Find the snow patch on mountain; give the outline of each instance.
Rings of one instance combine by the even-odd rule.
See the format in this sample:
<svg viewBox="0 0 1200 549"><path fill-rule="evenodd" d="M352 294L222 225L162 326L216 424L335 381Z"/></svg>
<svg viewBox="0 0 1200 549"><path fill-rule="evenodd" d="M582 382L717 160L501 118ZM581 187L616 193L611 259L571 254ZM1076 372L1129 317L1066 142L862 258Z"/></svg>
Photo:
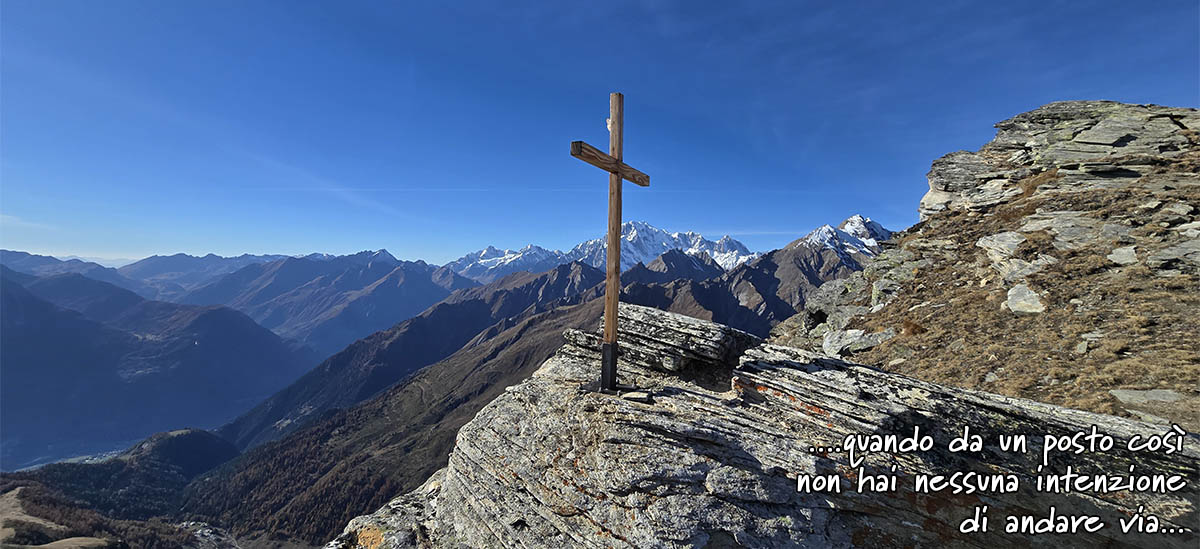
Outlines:
<svg viewBox="0 0 1200 549"><path fill-rule="evenodd" d="M859 239L865 244L870 247L877 247L879 242L890 238L892 233L876 222L861 215L856 214L847 219L840 224L839 229Z"/></svg>
<svg viewBox="0 0 1200 549"><path fill-rule="evenodd" d="M604 269L606 264L607 244L605 237L585 241L565 252L529 245L519 250L500 250L490 246L480 251L471 253L447 264L450 269L463 276L486 282L517 271L539 272L567 262L580 261L597 268ZM726 271L761 255L750 251L740 242L728 236L713 242L694 232L669 232L640 221L631 221L622 225L621 266L624 271L640 262L646 265L668 250L679 249L691 255L706 254Z"/></svg>
<svg viewBox="0 0 1200 549"><path fill-rule="evenodd" d="M741 243L727 236L716 242L706 239L700 234L691 231L671 233L640 221L630 221L622 225L621 261L623 270L632 266L638 262L647 263L669 250L678 249L690 254L704 253L713 258L723 269L727 270L761 255L750 251ZM607 239L602 237L587 241L576 246L564 255L568 261L580 260L600 269L605 265L607 250Z"/></svg>
<svg viewBox="0 0 1200 549"><path fill-rule="evenodd" d="M833 250L840 255L861 256L873 256L880 251L880 242L889 239L892 233L873 220L859 215L855 215L843 221L837 228L827 224L819 227L802 238L792 243L790 247L809 246Z"/></svg>

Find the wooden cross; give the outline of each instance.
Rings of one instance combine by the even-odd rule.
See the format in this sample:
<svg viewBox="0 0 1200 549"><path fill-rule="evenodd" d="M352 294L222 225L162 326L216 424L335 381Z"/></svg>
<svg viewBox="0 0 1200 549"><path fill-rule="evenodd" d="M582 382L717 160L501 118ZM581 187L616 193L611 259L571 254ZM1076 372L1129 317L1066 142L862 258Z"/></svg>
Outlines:
<svg viewBox="0 0 1200 549"><path fill-rule="evenodd" d="M620 251L621 235L622 179L627 180L644 187L649 185L649 176L622 162L623 118L623 95L615 92L610 94L610 117L608 121L610 136L609 155L581 141L572 141L570 155L609 172L609 187L605 301L601 375L597 389L602 392L614 393L618 391L632 388L617 385L616 368L618 351L617 330L620 283Z"/></svg>

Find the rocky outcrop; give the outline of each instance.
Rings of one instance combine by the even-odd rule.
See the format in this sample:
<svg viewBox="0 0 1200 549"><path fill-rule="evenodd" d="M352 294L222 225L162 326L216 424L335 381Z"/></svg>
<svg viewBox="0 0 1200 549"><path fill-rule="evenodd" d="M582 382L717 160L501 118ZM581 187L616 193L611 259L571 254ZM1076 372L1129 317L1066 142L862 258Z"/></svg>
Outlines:
<svg viewBox="0 0 1200 549"><path fill-rule="evenodd" d="M918 207L923 221L883 243L883 251L845 279L830 282L808 295L802 311L772 329L771 342L840 355L933 382L978 389L1090 410L1200 428L1200 353L1195 345L1200 325L1200 217L1200 110L1096 101L1057 102L998 123L996 138L976 152L957 151L935 161L928 175L930 190ZM1114 395L1128 391L1170 390L1180 397L1172 400L1122 400ZM837 344L848 339L859 343L850 347Z"/></svg>
<svg viewBox="0 0 1200 549"><path fill-rule="evenodd" d="M956 151L936 160L927 176L930 190L922 199L919 208L922 218L952 209L976 210L992 206L1027 192L1018 183L1032 175L1058 168L1062 177L1050 186L1061 188L1101 185L1122 185L1121 179L1135 179L1149 172L1163 161L1180 157L1193 148L1200 125L1200 114L1195 109L1171 108L1152 105L1130 105L1107 101L1065 101L1051 104L998 123L996 138L976 152Z"/></svg>
<svg viewBox="0 0 1200 549"><path fill-rule="evenodd" d="M1193 527L1198 521L1196 478L1200 456L1195 435L1188 435L1181 452L1132 454L1120 451L1051 457L1050 467L1060 469L1068 462L1083 470L1124 471L1128 467L1185 475L1187 488L1172 493L1036 494L1032 489L987 494L915 493L913 475L969 471L1016 475L1029 483L1042 454L1036 445L1026 454L1002 452L990 442L980 451L950 453L944 443L968 427L985 437L1018 432L1063 435L1095 426L1121 441L1163 433L1162 428L1140 422L937 385L797 349L759 343L757 338L721 325L641 307L621 305L621 379L648 394L647 402L579 390L580 384L594 379L599 361L597 337L568 331L566 344L528 380L507 390L460 430L448 465L418 489L400 496L375 513L354 519L329 547L758 547L805 546L1090 547L1095 546L1194 547L1195 533L1123 535L1114 526L1091 534L1047 535L961 534L957 525L978 505L988 505L992 516L1027 513L1043 516L1052 504L1059 514L1095 514L1112 521L1140 511L1152 512L1172 528ZM797 475L856 475L840 451L829 451L851 435L909 434L915 425L941 442L925 452L864 454L863 473L878 474L895 470L902 480L895 491L880 493L811 493L797 490Z"/></svg>

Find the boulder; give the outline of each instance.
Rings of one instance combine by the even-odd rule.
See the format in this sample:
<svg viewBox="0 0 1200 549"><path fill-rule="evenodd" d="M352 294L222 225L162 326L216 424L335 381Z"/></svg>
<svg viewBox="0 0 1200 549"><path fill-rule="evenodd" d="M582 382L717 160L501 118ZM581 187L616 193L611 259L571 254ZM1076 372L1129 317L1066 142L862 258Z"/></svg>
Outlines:
<svg viewBox="0 0 1200 549"><path fill-rule="evenodd" d="M1128 265L1137 263L1136 246L1127 246L1114 249L1110 254L1105 257L1111 261L1120 265Z"/></svg>
<svg viewBox="0 0 1200 549"><path fill-rule="evenodd" d="M1024 313L1033 314L1045 312L1045 307L1042 303L1038 294L1024 284L1019 284L1011 288L1007 293L1007 299L1004 304L1007 308L1015 313Z"/></svg>
<svg viewBox="0 0 1200 549"><path fill-rule="evenodd" d="M1012 256L1020 244L1026 241L1026 237L1016 231L1007 231L978 239L975 245L985 251L993 267L1005 281L1013 282L1021 280L1039 271L1044 267L1058 262L1055 258L1040 253L1032 263Z"/></svg>
<svg viewBox="0 0 1200 549"><path fill-rule="evenodd" d="M836 330L828 332L823 336L822 349L828 356L839 356L865 350L876 346L894 337L896 332L892 329L869 334L859 329L852 329L848 330Z"/></svg>

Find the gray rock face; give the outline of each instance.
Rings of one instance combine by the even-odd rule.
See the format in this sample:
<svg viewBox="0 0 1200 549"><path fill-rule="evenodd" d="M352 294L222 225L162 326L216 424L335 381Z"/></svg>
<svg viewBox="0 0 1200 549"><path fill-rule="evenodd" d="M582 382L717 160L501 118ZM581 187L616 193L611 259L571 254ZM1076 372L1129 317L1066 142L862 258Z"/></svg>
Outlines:
<svg viewBox="0 0 1200 549"><path fill-rule="evenodd" d="M1027 239L1020 232L1008 231L981 238L975 244L984 250L992 263L992 267L998 272L1005 281L1016 281L1021 280L1039 271L1045 266L1058 262L1055 258L1047 255L1041 254L1032 262L1013 257L1019 245Z"/></svg>
<svg viewBox="0 0 1200 549"><path fill-rule="evenodd" d="M791 345L824 352L826 337L836 342L854 338L855 334L841 334L854 318L869 313L872 309L886 305L909 282L913 280L915 272L931 263L929 259L917 259L913 252L894 248L888 243L882 252L864 267L863 271L824 283L808 296L803 310L776 327L772 333L787 339ZM879 338L872 345L840 346L835 354L845 355L877 345L891 337L873 333L872 338ZM871 306L857 305L865 301Z"/></svg>
<svg viewBox="0 0 1200 549"><path fill-rule="evenodd" d="M1032 175L1056 169L1064 178L1033 190L1045 190L1056 187L1121 185L1150 171L1150 165L1113 164L1105 159L1111 155L1174 158L1191 148L1187 132L1200 131L1200 116L1195 109L1172 108L1150 105L1129 105L1106 101L1068 101L1053 103L996 124L997 137L977 152L959 151L948 154L935 161L927 176L930 190L921 201L919 211L922 219L949 210L979 210L1023 194L1020 182Z"/></svg>
<svg viewBox="0 0 1200 549"><path fill-rule="evenodd" d="M1200 238L1194 237L1180 243L1161 250L1149 256L1146 260L1148 266L1162 270L1169 270L1176 273L1182 268L1192 272L1200 271Z"/></svg>
<svg viewBox="0 0 1200 549"><path fill-rule="evenodd" d="M1116 248L1106 257L1111 261L1120 265L1129 265L1137 262L1136 250L1136 246L1127 246L1125 247Z"/></svg>
<svg viewBox="0 0 1200 549"><path fill-rule="evenodd" d="M981 499L942 492L915 494L907 481L892 493L810 493L797 491L797 475L838 473L845 456L811 449L838 446L849 433L910 433L913 425L945 442L968 426L983 433L1042 432L1060 435L1095 425L1121 439L1163 432L1159 426L983 393L948 388L787 347L759 344L756 338L722 326L641 307L621 305L622 380L653 396L651 404L579 390L579 384L594 379L600 359L595 336L577 333L528 380L507 390L460 430L449 464L418 489L399 497L374 513L356 518L328 548L465 547L842 547L947 546L1095 547L1099 546L1192 547L1196 535L1121 535L1116 528L1069 536L1020 536L997 533L984 538L959 535L957 525ZM1195 484L1166 496L1134 492L1122 498L1036 494L1030 490L986 496L992 516L1042 511L1054 504L1060 514L1119 515L1144 506L1175 527L1197 523ZM866 455L864 474L880 474L893 465L902 476L963 470L1009 472L1028 478L1040 459L1040 451L1013 455L990 448L978 453L947 453L943 442L927 453ZM1192 437L1181 453L1082 455L1073 459L1081 467L1109 470L1112 462L1195 477L1200 456Z"/></svg>
<svg viewBox="0 0 1200 549"><path fill-rule="evenodd" d="M1155 389L1153 390L1113 390L1109 392L1120 401L1131 404L1145 404L1154 401L1174 402L1184 397L1177 392L1172 390Z"/></svg>
<svg viewBox="0 0 1200 549"><path fill-rule="evenodd" d="M1037 293L1024 284L1018 284L1008 291L1005 306L1015 313L1028 313L1033 314L1045 312L1045 307Z"/></svg>
<svg viewBox="0 0 1200 549"><path fill-rule="evenodd" d="M853 329L849 330L840 330L828 332L823 336L822 348L828 356L838 356L868 349L874 347L895 336L895 331L891 329L875 333L867 334L864 330Z"/></svg>

